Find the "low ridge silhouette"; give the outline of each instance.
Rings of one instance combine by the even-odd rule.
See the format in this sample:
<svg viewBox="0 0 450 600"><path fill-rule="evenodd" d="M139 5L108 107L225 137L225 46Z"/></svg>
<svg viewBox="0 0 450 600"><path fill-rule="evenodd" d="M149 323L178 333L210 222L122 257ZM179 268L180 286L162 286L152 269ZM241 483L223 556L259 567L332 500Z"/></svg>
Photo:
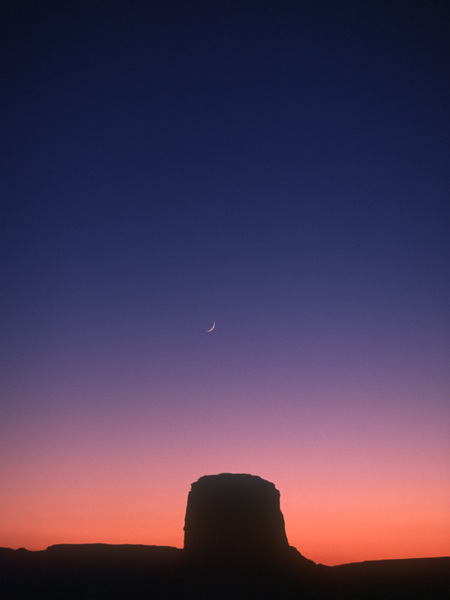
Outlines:
<svg viewBox="0 0 450 600"><path fill-rule="evenodd" d="M131 600L136 598L185 599L196 598L269 599L340 599L439 599L450 598L450 557L439 558L374 561L329 567L316 564L303 556L288 543L283 515L280 509L280 494L273 483L253 475L224 473L202 477L191 486L186 508L184 549L139 545L114 545L102 544L56 545L38 552L0 548L0 597L7 599L90 599L113 598Z"/></svg>

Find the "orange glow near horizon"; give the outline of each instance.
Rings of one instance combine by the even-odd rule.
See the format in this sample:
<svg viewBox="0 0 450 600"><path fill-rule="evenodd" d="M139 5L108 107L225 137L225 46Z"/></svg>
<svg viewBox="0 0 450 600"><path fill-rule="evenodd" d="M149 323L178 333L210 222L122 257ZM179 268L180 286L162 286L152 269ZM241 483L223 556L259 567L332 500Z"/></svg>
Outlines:
<svg viewBox="0 0 450 600"><path fill-rule="evenodd" d="M295 506L282 496L282 505L289 543L294 546L305 556L317 562L330 565L369 560L438 556L449 555L450 520L443 505L440 513L421 519L419 515L405 511L400 506L380 507L352 506L351 502L333 508L329 503L311 505ZM168 497L156 510L146 503L126 502L122 500L118 506L113 502L107 507L100 503L95 511L88 503L60 498L61 506L41 504L32 508L27 502L16 506L15 514L6 515L2 533L2 546L15 548L24 547L30 550L41 550L51 545L63 543L74 544L95 543L164 545L182 547L185 501L171 501ZM441 527L447 519L447 527Z"/></svg>
<svg viewBox="0 0 450 600"><path fill-rule="evenodd" d="M3 518L0 546L38 550L60 543L97 543L183 546L184 515L190 484L203 474L223 472L248 472L272 481L279 490L289 543L315 562L331 565L369 560L450 555L450 518L448 512L449 489L443 486L445 465L442 442L426 453L416 437L414 449L408 445L392 454L388 436L383 440L383 448L364 445L357 429L343 437L329 429L303 430L299 446L299 430L289 432L284 417L279 425L284 431L283 446L276 446L276 422L260 423L258 432L249 431L239 444L237 422L222 421L215 435L203 439L203 448L195 434L190 445L185 440L176 447L175 437L167 442L155 435L148 442L130 434L117 445L116 428L111 421L104 425L110 439L99 429L96 437L80 439L39 438L40 454L23 445L9 460L9 470L4 472L9 484L2 492L0 507ZM152 444L164 449L159 458L151 455ZM360 453L351 453L354 445L360 449ZM331 446L335 454L326 459Z"/></svg>

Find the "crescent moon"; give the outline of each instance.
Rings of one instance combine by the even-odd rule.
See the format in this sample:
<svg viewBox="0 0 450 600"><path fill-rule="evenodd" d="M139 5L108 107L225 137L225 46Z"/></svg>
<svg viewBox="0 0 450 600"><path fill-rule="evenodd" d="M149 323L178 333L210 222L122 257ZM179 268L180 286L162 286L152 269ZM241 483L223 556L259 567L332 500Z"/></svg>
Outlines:
<svg viewBox="0 0 450 600"><path fill-rule="evenodd" d="M206 332L210 332L214 330L216 323L215 325L215 321L214 320L213 325L209 330L206 330Z"/></svg>

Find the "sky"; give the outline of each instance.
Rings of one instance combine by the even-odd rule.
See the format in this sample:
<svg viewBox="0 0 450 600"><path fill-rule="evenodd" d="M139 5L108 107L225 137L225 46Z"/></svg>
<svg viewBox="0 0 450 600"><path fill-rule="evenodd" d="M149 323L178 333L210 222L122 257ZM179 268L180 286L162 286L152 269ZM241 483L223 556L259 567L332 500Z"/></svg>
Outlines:
<svg viewBox="0 0 450 600"><path fill-rule="evenodd" d="M450 555L449 250L449 4L443 0L358 2L342 0L189 2L121 0L5 1L0 10L2 217L0 227L1 261L0 334L0 546L38 550L53 544L99 542L183 546L184 515L190 484L203 475L225 472L250 473L272 481L280 491L289 542L310 559L329 565L363 560Z"/></svg>

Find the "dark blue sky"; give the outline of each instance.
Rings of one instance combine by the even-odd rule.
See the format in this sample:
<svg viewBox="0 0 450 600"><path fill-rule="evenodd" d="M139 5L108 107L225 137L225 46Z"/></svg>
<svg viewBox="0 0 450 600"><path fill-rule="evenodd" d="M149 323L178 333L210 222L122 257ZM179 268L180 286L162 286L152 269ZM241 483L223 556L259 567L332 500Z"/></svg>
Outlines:
<svg viewBox="0 0 450 600"><path fill-rule="evenodd" d="M7 311L52 323L59 311L112 319L122 311L179 323L197 311L207 320L237 319L240 325L255 318L283 327L304 321L302 306L310 305L332 317L336 309L369 321L374 312L418 323L419 313L443 317L448 218L448 9L443 2L362 2L236 3L109 2L21 3L7 3L3 10L4 116L4 173Z"/></svg>
<svg viewBox="0 0 450 600"><path fill-rule="evenodd" d="M148 405L159 414L152 426L159 427L192 404L232 420L238 403L242 414L253 415L258 397L263 398L263 414L255 412L254 428L263 417L269 425L281 402L292 423L312 417L316 425L335 404L350 421L355 397L376 412L375 422L393 422L385 406L395 406L397 419L410 419L409 439L414 439L412 420L434 423L439 429L448 417L448 369L449 81L449 4L444 1L361 1L235 2L107 1L22 2L5 1L1 7L2 129L2 256L1 345L5 411L13 444L20 444L27 409L44 425L55 406L75 417L78 411L114 409L117 419L134 420L127 411ZM222 470L227 461L218 457L212 469ZM217 330L204 339L214 320ZM179 428L189 427L180 415Z"/></svg>
<svg viewBox="0 0 450 600"><path fill-rule="evenodd" d="M209 326L213 319L238 329L302 331L320 339L331 328L360 330L359 337L396 331L418 346L445 328L448 245L448 9L443 2L358 2L240 3L104 2L17 3L3 7L4 134L3 186L6 209L2 236L5 247L4 344L20 347L30 333L45 337L64 327L82 334L97 327L100 337L118 327L132 345L135 332Z"/></svg>

